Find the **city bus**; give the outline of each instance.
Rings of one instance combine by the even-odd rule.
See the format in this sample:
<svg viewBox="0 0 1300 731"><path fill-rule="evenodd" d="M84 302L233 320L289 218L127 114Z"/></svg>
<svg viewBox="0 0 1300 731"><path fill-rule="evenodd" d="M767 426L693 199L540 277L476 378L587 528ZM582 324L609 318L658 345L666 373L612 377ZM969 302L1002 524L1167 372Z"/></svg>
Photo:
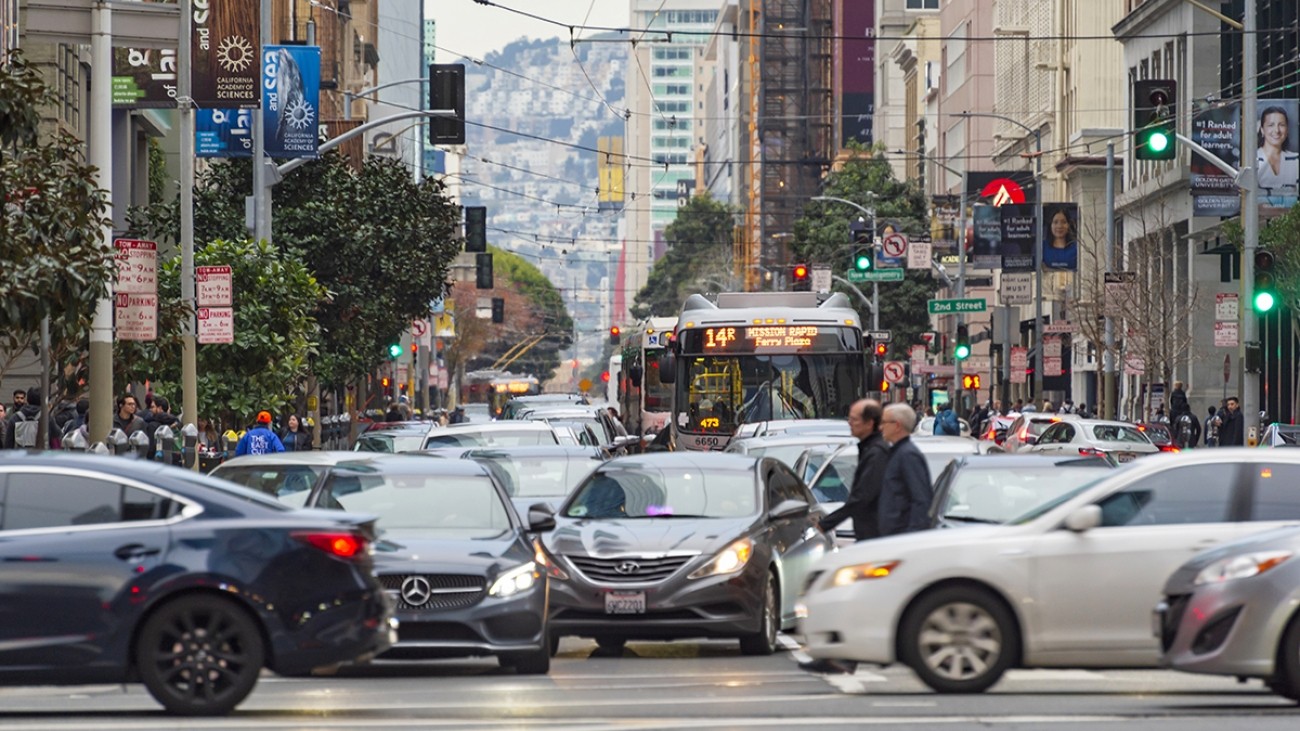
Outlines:
<svg viewBox="0 0 1300 731"><path fill-rule="evenodd" d="M622 349L621 375L619 393L619 407L625 427L630 433L640 435L655 434L666 425L671 409L672 387L664 383L660 377L661 359L674 335L677 317L651 317L640 322L632 329Z"/></svg>
<svg viewBox="0 0 1300 731"><path fill-rule="evenodd" d="M459 404L480 403L488 404L492 418L498 418L502 413L505 402L516 396L536 395L540 393L540 381L534 376L493 369L485 369L466 373L463 379Z"/></svg>
<svg viewBox="0 0 1300 731"><path fill-rule="evenodd" d="M773 420L846 418L851 404L866 395L866 365L863 334L859 316L843 293L824 295L808 292L719 293L716 304L698 293L687 299L680 314L670 354L663 359L660 378L674 387L669 425L677 449L718 451L726 446L741 424Z"/></svg>

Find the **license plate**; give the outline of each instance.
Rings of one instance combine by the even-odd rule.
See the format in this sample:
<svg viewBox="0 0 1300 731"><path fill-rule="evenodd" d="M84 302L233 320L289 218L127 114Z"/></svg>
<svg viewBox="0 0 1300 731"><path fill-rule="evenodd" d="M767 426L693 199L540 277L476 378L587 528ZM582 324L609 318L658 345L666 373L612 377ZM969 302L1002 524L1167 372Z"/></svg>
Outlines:
<svg viewBox="0 0 1300 731"><path fill-rule="evenodd" d="M605 594L605 610L607 614L644 614L646 610L645 592L612 592Z"/></svg>
<svg viewBox="0 0 1300 731"><path fill-rule="evenodd" d="M1136 454L1131 452L1120 452L1115 454L1118 462L1129 462L1136 458Z"/></svg>

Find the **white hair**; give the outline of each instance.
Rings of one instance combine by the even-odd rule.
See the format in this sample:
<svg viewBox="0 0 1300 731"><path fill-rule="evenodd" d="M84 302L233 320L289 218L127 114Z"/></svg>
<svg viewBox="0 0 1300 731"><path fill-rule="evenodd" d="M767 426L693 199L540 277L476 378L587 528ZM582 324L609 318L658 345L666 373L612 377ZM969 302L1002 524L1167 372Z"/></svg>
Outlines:
<svg viewBox="0 0 1300 731"><path fill-rule="evenodd" d="M884 414L898 423L901 428L910 433L914 430L917 422L917 415L913 408L907 404L903 403L893 403L884 407Z"/></svg>

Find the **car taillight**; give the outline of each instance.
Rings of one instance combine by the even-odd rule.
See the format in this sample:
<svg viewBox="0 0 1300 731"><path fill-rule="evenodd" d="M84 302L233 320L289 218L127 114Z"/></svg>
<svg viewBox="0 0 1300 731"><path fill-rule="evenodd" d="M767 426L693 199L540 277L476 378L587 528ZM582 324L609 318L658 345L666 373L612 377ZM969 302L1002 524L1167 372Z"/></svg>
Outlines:
<svg viewBox="0 0 1300 731"><path fill-rule="evenodd" d="M1095 457L1106 458L1106 453L1099 449L1091 447L1081 447L1077 449L1081 456L1091 456Z"/></svg>
<svg viewBox="0 0 1300 731"><path fill-rule="evenodd" d="M346 532L299 532L292 534L292 537L338 558L348 559L363 555L369 550L369 540L357 534Z"/></svg>
<svg viewBox="0 0 1300 731"><path fill-rule="evenodd" d="M1158 449L1163 452L1177 453L1181 451L1179 448L1171 444L1167 444L1163 445L1158 445Z"/></svg>

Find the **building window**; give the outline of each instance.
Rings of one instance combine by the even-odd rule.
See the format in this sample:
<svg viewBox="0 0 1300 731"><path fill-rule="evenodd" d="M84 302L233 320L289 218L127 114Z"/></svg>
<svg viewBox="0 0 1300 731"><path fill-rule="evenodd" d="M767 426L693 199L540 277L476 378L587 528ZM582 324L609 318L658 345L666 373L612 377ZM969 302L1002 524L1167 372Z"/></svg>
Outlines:
<svg viewBox="0 0 1300 731"><path fill-rule="evenodd" d="M965 61L966 48L969 31L969 21L959 25L948 38L945 46L946 62L947 92L951 93L964 83L966 66Z"/></svg>
<svg viewBox="0 0 1300 731"><path fill-rule="evenodd" d="M907 10L939 10L939 0L907 0L906 7Z"/></svg>

